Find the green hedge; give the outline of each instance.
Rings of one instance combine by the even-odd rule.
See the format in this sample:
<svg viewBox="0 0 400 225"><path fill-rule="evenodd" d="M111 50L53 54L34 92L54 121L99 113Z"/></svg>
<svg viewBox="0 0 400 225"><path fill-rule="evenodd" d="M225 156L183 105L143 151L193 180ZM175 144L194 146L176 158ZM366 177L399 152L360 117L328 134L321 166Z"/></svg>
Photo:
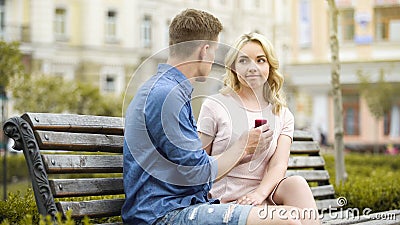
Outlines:
<svg viewBox="0 0 400 225"><path fill-rule="evenodd" d="M9 192L8 196L7 201L0 201L0 221L3 224L19 224L23 223L22 220L29 219L24 217L28 214L31 221L34 221L34 224L38 224L39 220L39 215L37 210L33 192L32 190L28 190L24 196L21 196L19 191L15 192L17 193Z"/></svg>
<svg viewBox="0 0 400 225"><path fill-rule="evenodd" d="M33 224L50 225L54 223L49 216L42 218L39 214L36 205L32 189L28 189L27 193L23 197L18 191L17 193L9 192L8 199L5 201L0 201L0 225L19 224L29 225ZM110 223L115 222L122 221L119 216L106 218L90 219L86 217L81 220L74 220L70 217L71 212L67 212L66 218L62 219L61 214L57 213L57 225L67 225L78 224L87 225L99 223ZM79 200L77 201L96 199L100 199L100 197L79 197L75 198L71 198L68 200ZM122 196L108 196L108 198L113 198L120 197Z"/></svg>
<svg viewBox="0 0 400 225"><path fill-rule="evenodd" d="M345 161L346 171L348 175L347 181L343 184L339 185L335 184L334 156L330 155L324 155L326 163L326 168L329 172L331 178L330 181L334 186L337 197L345 197L347 200L347 204L344 208L357 208L361 210L369 208L374 212L385 211L395 209L400 209L400 155L393 156L388 155L358 154L353 153L345 155Z"/></svg>

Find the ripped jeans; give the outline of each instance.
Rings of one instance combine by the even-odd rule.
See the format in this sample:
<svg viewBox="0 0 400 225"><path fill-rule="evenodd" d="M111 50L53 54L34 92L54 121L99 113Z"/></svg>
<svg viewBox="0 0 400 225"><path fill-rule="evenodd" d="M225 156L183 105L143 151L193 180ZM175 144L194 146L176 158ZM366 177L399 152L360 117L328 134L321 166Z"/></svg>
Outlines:
<svg viewBox="0 0 400 225"><path fill-rule="evenodd" d="M168 213L163 217L158 219L153 225L195 225L199 224L210 225L245 225L249 214L250 210L253 206L249 205L241 205L232 203L224 204L217 204L203 203L190 206L186 208L180 209L175 210Z"/></svg>

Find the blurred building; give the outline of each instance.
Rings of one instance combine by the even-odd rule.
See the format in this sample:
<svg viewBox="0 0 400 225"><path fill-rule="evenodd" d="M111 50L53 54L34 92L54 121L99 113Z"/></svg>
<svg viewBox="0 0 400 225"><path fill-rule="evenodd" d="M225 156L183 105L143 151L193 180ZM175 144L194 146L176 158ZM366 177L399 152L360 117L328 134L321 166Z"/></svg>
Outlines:
<svg viewBox="0 0 400 225"><path fill-rule="evenodd" d="M137 77L132 81L132 75L139 67L141 73L150 76L154 71L156 64L165 60L166 55L159 52L168 47L168 27L174 15L187 8L195 8L207 11L218 17L225 27L220 36L220 42L230 44L242 33L253 31L257 31L265 35L276 43L282 43L289 40L287 36L290 27L286 26L286 32L280 34L279 30L285 28L284 24L289 25L289 17L283 15L289 15L290 9L282 6L291 0L274 1L270 0L144 0L0 0L0 38L9 41L20 41L25 64L31 74L49 74L69 79L74 79L97 84L102 92L119 94L124 93L127 88L134 90L146 77ZM222 68L217 68L217 77L223 73Z"/></svg>
<svg viewBox="0 0 400 225"><path fill-rule="evenodd" d="M382 72L385 76L385 80L392 83L400 83L400 0L336 0L339 11L338 35L341 67L340 76L342 87L344 126L344 140L347 145L358 145L371 144L377 141L382 144L393 143L400 144L400 96L396 101L390 112L385 115L376 126L374 117L370 113L366 102L358 89L359 80L356 73L370 75L372 80L376 81ZM334 138L333 103L331 92L331 75L329 35L329 11L327 1L300 0L292 2L292 21L290 37L292 38L287 63L284 69L291 87L294 100L292 100L292 108L296 117L296 128L310 129L318 140L321 132L328 136L328 141L332 143Z"/></svg>
<svg viewBox="0 0 400 225"><path fill-rule="evenodd" d="M129 77L143 60L168 46L168 27L172 17L185 8L196 8L208 11L219 17L225 26L221 36L221 42L231 43L240 33L256 30L265 33L272 38L273 34L269 32L274 24L274 10L268 10L272 1L258 0L247 1L233 0L104 0L0 0L1 23L0 36L7 41L17 40L21 42L21 49L25 56L26 63L33 74L37 73L52 74L69 79L78 79L98 84L102 91L119 93L123 92Z"/></svg>
<svg viewBox="0 0 400 225"><path fill-rule="evenodd" d="M124 92L132 74L145 59L156 54L151 61L147 61L145 71L154 69L156 64L165 59L165 55L158 53L168 46L168 27L172 17L185 8L196 8L208 11L219 17L225 27L219 39L222 43L231 44L243 32L257 31L268 37L275 47L281 64L281 70L285 74L288 103L296 118L296 128L311 130L318 140L320 132L327 135L329 143L333 141L333 107L330 80L329 14L327 2L318 0L129 0L0 0L0 38L9 41L20 41L25 63L32 74L50 74L68 79L77 79L99 85L101 91L119 94ZM382 70L387 81L400 83L400 0L336 0L339 10L339 35L341 70L341 80L343 91L344 119L345 139L346 143L372 143L377 139L382 143L400 143L400 100L376 127L364 99L359 93L357 73L370 74L375 81ZM377 131L379 136L375 137Z"/></svg>

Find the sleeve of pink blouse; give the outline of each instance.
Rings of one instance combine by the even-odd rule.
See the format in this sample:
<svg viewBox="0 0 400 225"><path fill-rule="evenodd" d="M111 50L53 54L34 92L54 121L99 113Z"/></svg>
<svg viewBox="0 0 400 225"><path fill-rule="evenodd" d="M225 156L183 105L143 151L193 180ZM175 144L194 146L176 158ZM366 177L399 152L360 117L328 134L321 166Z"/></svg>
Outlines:
<svg viewBox="0 0 400 225"><path fill-rule="evenodd" d="M281 134L289 136L292 140L293 142L294 124L294 117L293 115L288 108L285 108L283 118L283 125Z"/></svg>
<svg viewBox="0 0 400 225"><path fill-rule="evenodd" d="M203 103L200 110L199 116L197 122L197 130L202 133L206 134L210 136L215 137L217 130L217 126L216 113L213 109L216 107L212 105L214 101L213 101L206 99Z"/></svg>

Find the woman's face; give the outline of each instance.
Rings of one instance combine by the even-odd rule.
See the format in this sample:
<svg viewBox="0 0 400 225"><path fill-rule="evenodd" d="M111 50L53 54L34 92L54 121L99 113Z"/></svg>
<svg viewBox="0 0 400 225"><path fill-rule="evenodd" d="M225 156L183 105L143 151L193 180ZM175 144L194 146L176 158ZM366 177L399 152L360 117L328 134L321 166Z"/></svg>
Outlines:
<svg viewBox="0 0 400 225"><path fill-rule="evenodd" d="M236 73L237 73L239 81L241 86L249 87L253 89L262 88L264 84L268 79L270 66L267 60L266 55L261 46L258 42L251 41L247 43L241 48L237 58L234 64Z"/></svg>

